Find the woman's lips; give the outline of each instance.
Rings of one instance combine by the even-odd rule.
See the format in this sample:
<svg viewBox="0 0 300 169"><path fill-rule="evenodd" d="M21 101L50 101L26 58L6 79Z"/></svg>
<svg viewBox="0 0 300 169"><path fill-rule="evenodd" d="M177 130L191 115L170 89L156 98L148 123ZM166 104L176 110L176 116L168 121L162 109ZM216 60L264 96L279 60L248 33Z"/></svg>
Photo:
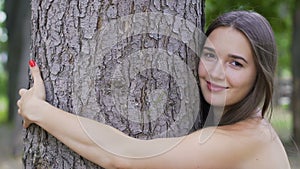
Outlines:
<svg viewBox="0 0 300 169"><path fill-rule="evenodd" d="M207 86L208 90L212 91L213 92L220 92L225 90L229 88L227 87L221 86L216 84L210 83L212 82L207 81Z"/></svg>

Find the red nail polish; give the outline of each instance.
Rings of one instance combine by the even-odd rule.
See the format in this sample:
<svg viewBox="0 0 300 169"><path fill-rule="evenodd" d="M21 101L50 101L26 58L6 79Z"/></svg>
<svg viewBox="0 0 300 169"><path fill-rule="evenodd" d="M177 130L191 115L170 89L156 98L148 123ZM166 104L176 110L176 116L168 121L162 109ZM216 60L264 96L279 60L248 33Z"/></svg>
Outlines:
<svg viewBox="0 0 300 169"><path fill-rule="evenodd" d="M34 60L29 60L29 63L30 67L34 67L36 64Z"/></svg>

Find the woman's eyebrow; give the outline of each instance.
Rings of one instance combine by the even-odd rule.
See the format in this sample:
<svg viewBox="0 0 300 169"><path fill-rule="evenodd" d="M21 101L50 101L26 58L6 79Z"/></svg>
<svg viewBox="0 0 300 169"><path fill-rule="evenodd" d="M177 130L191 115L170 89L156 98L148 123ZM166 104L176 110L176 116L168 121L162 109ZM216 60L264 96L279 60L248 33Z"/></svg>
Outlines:
<svg viewBox="0 0 300 169"><path fill-rule="evenodd" d="M210 52L214 52L215 54L215 49L210 47L205 46L202 48L210 51Z"/></svg>
<svg viewBox="0 0 300 169"><path fill-rule="evenodd" d="M229 57L236 59L242 60L247 64L248 64L247 60L241 56L233 54L229 54Z"/></svg>

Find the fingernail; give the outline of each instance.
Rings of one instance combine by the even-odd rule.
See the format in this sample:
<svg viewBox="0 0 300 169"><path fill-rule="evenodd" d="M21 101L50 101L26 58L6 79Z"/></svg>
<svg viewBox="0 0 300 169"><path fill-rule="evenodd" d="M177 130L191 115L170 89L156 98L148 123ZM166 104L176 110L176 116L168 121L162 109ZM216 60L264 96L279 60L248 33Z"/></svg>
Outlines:
<svg viewBox="0 0 300 169"><path fill-rule="evenodd" d="M29 63L30 67L34 67L36 64L34 60L29 60Z"/></svg>

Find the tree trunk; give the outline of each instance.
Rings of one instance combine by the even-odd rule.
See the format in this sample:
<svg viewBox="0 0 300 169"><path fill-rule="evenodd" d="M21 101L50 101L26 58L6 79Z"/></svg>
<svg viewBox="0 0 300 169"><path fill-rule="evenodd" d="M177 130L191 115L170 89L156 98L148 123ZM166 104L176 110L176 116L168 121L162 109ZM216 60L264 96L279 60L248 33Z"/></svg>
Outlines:
<svg viewBox="0 0 300 169"><path fill-rule="evenodd" d="M300 148L300 66L299 68L300 60L300 50L299 46L300 42L300 1L296 0L296 4L294 13L294 17L293 24L294 22L293 32L292 53L292 63L293 83L293 89L292 102L293 122L293 135L296 143Z"/></svg>
<svg viewBox="0 0 300 169"><path fill-rule="evenodd" d="M204 20L202 1L175 1L143 0L138 1L128 0L88 0L82 1L68 0L56 0L48 1L32 0L32 56L37 62L41 69L46 88L46 100L53 105L69 112L108 124L133 137L144 139L184 135L195 129L194 124L202 123L199 117L199 109L200 105L197 72L201 31ZM33 125L26 131L25 138L24 168L97 168L97 166L76 154L39 127ZM87 131L88 136L93 140L93 135Z"/></svg>

